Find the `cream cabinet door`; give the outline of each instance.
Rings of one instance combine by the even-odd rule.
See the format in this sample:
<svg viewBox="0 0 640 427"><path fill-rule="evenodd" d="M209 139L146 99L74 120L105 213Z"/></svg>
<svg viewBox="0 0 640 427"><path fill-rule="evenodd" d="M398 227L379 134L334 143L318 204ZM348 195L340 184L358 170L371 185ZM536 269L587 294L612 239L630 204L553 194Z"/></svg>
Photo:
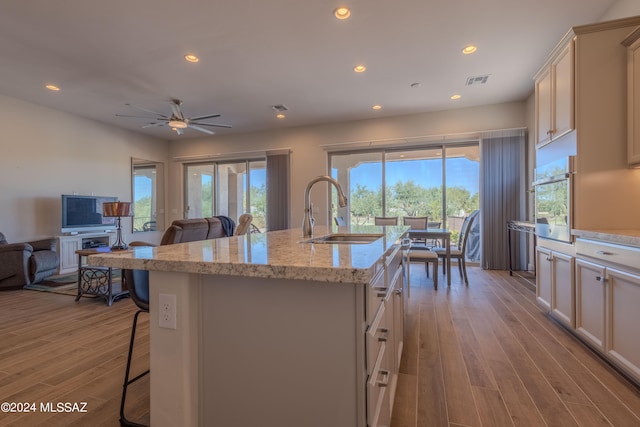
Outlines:
<svg viewBox="0 0 640 427"><path fill-rule="evenodd" d="M628 47L628 95L628 162L631 165L640 165L640 38ZM636 37L640 37L640 31L637 31Z"/></svg>
<svg viewBox="0 0 640 427"><path fill-rule="evenodd" d="M574 116L573 112L574 102L574 73L573 42L570 42L562 51L552 64L553 88L552 119L551 138L556 139L564 135L574 129Z"/></svg>
<svg viewBox="0 0 640 427"><path fill-rule="evenodd" d="M535 84L536 108L536 124L537 134L536 147L540 147L566 134L575 128L574 123L574 42L570 41L553 59L547 69L542 72L537 76Z"/></svg>
<svg viewBox="0 0 640 427"><path fill-rule="evenodd" d="M552 284L551 313L555 318L563 323L567 326L573 328L575 327L575 296L574 273L574 257L562 253L552 252Z"/></svg>
<svg viewBox="0 0 640 427"><path fill-rule="evenodd" d="M640 380L640 339L638 339L638 315L640 307L640 275L632 274L611 268L607 268L608 303L607 355L636 378Z"/></svg>
<svg viewBox="0 0 640 427"><path fill-rule="evenodd" d="M576 332L587 341L603 352L605 351L606 333L605 325L606 321L606 292L605 267L581 259L577 259L575 273L576 295L576 319L575 324Z"/></svg>
<svg viewBox="0 0 640 427"><path fill-rule="evenodd" d="M551 290L552 286L552 263L551 252L549 249L537 247L536 250L536 263L537 267L536 278L536 300L541 307L550 312L551 308L551 302L552 294Z"/></svg>
<svg viewBox="0 0 640 427"><path fill-rule="evenodd" d="M552 79L551 68L548 68L539 78L535 84L536 106L536 110L537 146L543 146L551 140L552 118Z"/></svg>

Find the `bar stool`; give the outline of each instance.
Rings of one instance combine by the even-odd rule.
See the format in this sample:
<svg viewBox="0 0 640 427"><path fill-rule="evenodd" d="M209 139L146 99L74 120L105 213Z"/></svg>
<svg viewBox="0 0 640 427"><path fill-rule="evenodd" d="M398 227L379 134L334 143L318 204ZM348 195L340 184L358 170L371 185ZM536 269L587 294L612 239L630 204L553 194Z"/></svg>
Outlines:
<svg viewBox="0 0 640 427"><path fill-rule="evenodd" d="M131 379L130 378L130 370L133 351L138 318L141 312L149 313L149 271L145 270L123 270L123 278L129 290L130 297L139 309L134 316L131 335L126 368L120 410L120 426L146 427L145 425L130 421L125 417L124 412L127 390L128 386L151 372L148 369L144 372Z"/></svg>

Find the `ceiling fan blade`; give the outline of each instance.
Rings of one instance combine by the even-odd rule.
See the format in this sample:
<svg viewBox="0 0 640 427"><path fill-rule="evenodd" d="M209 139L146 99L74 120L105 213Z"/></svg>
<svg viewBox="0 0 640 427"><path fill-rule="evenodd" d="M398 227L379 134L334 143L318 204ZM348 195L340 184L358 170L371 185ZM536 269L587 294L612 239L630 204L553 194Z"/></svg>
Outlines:
<svg viewBox="0 0 640 427"><path fill-rule="evenodd" d="M115 114L115 116L120 117L134 118L138 118L151 119L151 120L155 119L155 117L145 116L127 115L119 114Z"/></svg>
<svg viewBox="0 0 640 427"><path fill-rule="evenodd" d="M208 134L212 135L216 133L214 132L209 130L198 126L195 126L191 124L189 124L188 127L202 132Z"/></svg>
<svg viewBox="0 0 640 427"><path fill-rule="evenodd" d="M141 107L137 106L136 105L127 103L126 105L130 107L132 107L151 114L157 115L163 118L167 118L169 117L161 113Z"/></svg>
<svg viewBox="0 0 640 427"><path fill-rule="evenodd" d="M174 117L176 117L183 121L184 121L184 117L182 113L180 108L181 102L180 100L173 100L170 105Z"/></svg>
<svg viewBox="0 0 640 427"><path fill-rule="evenodd" d="M159 126L163 126L166 124L164 123L158 123L155 122L142 126L143 129L146 128L154 127Z"/></svg>
<svg viewBox="0 0 640 427"><path fill-rule="evenodd" d="M201 123L199 122L190 121L189 124L190 125L194 124L200 126L222 127L225 128L232 128L232 125L222 124Z"/></svg>
<svg viewBox="0 0 640 427"><path fill-rule="evenodd" d="M218 117L220 117L220 114L212 114L208 115L189 118L189 120L193 122L194 121L206 119Z"/></svg>

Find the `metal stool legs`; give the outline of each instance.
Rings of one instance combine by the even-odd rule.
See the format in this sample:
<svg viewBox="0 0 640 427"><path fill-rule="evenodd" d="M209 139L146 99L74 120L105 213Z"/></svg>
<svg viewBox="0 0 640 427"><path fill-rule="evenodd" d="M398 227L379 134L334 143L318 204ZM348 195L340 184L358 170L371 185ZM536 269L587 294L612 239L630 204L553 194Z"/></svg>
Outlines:
<svg viewBox="0 0 640 427"><path fill-rule="evenodd" d="M127 362L123 386L123 390L120 411L120 426L144 427L148 426L130 421L125 417L124 412L127 390L128 386L148 374L149 374L150 370L144 372L131 379L129 378L136 331L137 326L138 316L143 312L149 313L147 310L139 310L135 313L134 317L131 335Z"/></svg>

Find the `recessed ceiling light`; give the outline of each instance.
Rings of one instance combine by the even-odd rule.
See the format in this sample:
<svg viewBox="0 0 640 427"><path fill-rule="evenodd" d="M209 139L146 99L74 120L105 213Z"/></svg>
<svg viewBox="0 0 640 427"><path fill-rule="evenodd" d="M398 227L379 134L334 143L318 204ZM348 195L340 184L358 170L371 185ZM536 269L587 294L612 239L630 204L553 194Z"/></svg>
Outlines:
<svg viewBox="0 0 640 427"><path fill-rule="evenodd" d="M44 86L49 90L54 91L60 91L60 89L59 87L52 84L48 84Z"/></svg>
<svg viewBox="0 0 640 427"><path fill-rule="evenodd" d="M276 118L280 119L284 119L286 116L284 114L280 113L276 115Z"/></svg>
<svg viewBox="0 0 640 427"><path fill-rule="evenodd" d="M476 52L477 48L476 46L472 45L468 45L462 49L462 53L466 55Z"/></svg>
<svg viewBox="0 0 640 427"><path fill-rule="evenodd" d="M199 62L199 58L196 56L192 54L188 54L184 56L185 60L189 62L195 63Z"/></svg>
<svg viewBox="0 0 640 427"><path fill-rule="evenodd" d="M357 73L361 73L365 71L366 69L367 68L363 65L358 65L353 68L353 70Z"/></svg>
<svg viewBox="0 0 640 427"><path fill-rule="evenodd" d="M337 8L334 11L334 15L337 19L342 20L344 20L350 17L351 12L350 11L347 7L342 6Z"/></svg>
<svg viewBox="0 0 640 427"><path fill-rule="evenodd" d="M375 105L371 107L373 108L371 109L375 110L379 110L383 107L380 105Z"/></svg>
<svg viewBox="0 0 640 427"><path fill-rule="evenodd" d="M455 94L451 96L450 99L453 100L457 100L461 98L461 95L457 94Z"/></svg>

